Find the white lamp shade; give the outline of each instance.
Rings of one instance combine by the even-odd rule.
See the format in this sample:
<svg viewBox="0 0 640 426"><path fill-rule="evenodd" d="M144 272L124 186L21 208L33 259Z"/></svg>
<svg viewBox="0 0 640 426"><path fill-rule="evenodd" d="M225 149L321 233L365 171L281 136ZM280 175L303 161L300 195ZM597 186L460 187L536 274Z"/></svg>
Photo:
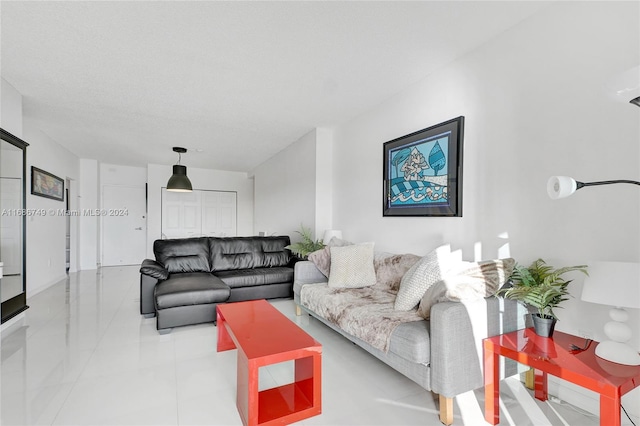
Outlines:
<svg viewBox="0 0 640 426"><path fill-rule="evenodd" d="M342 232L339 230L326 230L323 237L323 242L325 245L329 243L333 237L335 237L339 239L342 239Z"/></svg>
<svg viewBox="0 0 640 426"><path fill-rule="evenodd" d="M569 196L574 193L577 189L577 182L573 178L565 176L553 176L548 179L547 185L547 192L550 198L556 200L554 199L564 198Z"/></svg>
<svg viewBox="0 0 640 426"><path fill-rule="evenodd" d="M585 280L581 298L584 301L618 307L635 308L640 308L640 263L624 262L596 262L588 266L588 271L589 275Z"/></svg>

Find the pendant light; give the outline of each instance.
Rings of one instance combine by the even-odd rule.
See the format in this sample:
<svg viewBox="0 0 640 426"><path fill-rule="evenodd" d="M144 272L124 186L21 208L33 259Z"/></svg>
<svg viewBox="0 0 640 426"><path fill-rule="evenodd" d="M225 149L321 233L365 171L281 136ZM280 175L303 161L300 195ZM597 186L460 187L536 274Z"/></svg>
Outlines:
<svg viewBox="0 0 640 426"><path fill-rule="evenodd" d="M173 151L179 154L179 159L177 164L173 166L173 174L170 178L167 184L167 191L178 192L192 192L192 185L190 181L187 176L187 167L180 164L181 158L181 154L187 152L187 148L177 147L173 147Z"/></svg>

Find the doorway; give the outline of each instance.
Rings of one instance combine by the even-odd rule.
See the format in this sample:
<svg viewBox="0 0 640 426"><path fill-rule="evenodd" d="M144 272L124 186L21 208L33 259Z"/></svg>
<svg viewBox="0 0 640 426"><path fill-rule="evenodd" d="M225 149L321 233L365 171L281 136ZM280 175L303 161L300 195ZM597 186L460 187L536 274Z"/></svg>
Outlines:
<svg viewBox="0 0 640 426"><path fill-rule="evenodd" d="M101 211L102 227L102 266L140 265L146 256L146 190L144 186L117 186L103 185L102 190L102 207Z"/></svg>

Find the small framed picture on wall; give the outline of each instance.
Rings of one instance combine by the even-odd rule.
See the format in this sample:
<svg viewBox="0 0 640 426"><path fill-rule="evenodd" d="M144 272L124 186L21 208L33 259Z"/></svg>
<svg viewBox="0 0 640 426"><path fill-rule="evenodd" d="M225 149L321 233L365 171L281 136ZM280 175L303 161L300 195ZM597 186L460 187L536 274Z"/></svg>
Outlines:
<svg viewBox="0 0 640 426"><path fill-rule="evenodd" d="M31 168L31 194L60 201L64 201L64 180L50 173L33 166Z"/></svg>

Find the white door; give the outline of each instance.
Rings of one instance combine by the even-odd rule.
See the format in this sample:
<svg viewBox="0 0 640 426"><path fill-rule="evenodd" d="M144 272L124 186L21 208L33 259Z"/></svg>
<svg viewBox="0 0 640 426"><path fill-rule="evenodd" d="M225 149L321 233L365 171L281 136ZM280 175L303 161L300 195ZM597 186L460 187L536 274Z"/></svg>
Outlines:
<svg viewBox="0 0 640 426"><path fill-rule="evenodd" d="M229 237L236 236L236 192L208 191L202 191L202 232L204 236L225 237Z"/></svg>
<svg viewBox="0 0 640 426"><path fill-rule="evenodd" d="M102 266L139 265L146 256L146 194L145 187L132 187L103 185L102 198Z"/></svg>
<svg viewBox="0 0 640 426"><path fill-rule="evenodd" d="M237 235L236 221L237 213L237 193L232 191L194 190L189 193L167 191L162 189L162 239L195 237L204 236L228 237Z"/></svg>
<svg viewBox="0 0 640 426"><path fill-rule="evenodd" d="M201 210L200 191L195 190L191 192L176 192L168 191L162 188L162 239L197 237L202 236L201 225Z"/></svg>

